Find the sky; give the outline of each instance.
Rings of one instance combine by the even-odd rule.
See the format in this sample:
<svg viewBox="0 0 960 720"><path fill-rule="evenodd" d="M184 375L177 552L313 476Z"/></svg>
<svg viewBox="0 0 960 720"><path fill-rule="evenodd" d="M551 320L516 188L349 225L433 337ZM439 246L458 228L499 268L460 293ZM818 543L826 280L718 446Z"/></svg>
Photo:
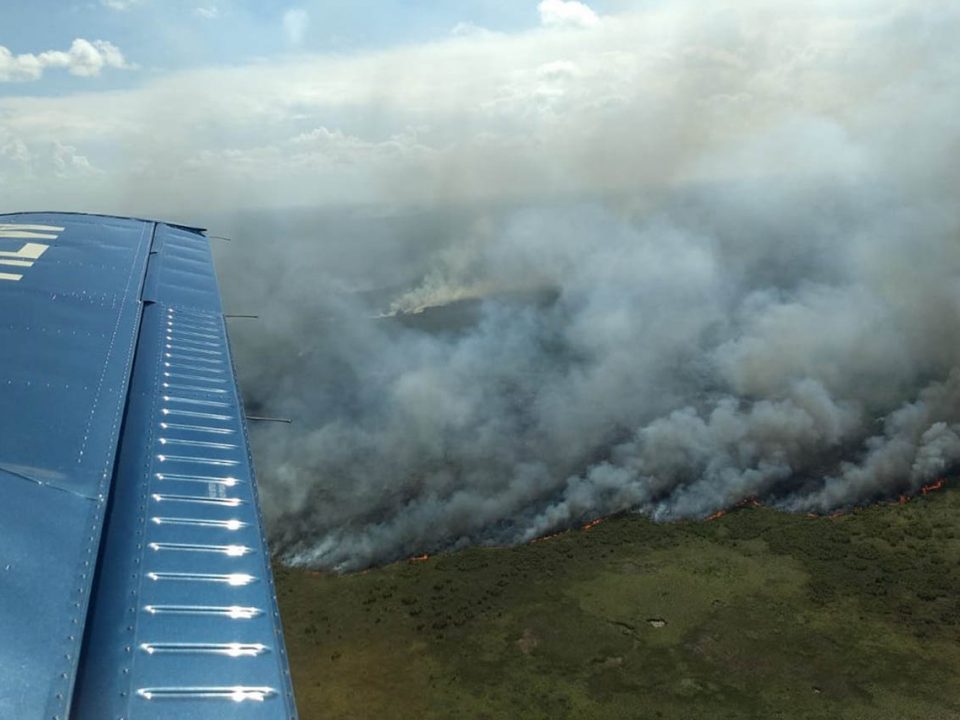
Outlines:
<svg viewBox="0 0 960 720"><path fill-rule="evenodd" d="M3 32L2 44L15 55L68 49L75 38L106 40L119 48L138 72L131 74L104 73L97 76L96 89L134 86L146 77L207 65L230 65L266 61L291 53L354 52L436 40L460 28L475 26L503 32L522 31L541 21L535 3L500 0L464 0L456 3L433 0L315 0L296 4L242 0L93 0L82 2L12 0L0 10ZM81 89L77 84L58 82L53 78L44 85L28 89L29 93L75 92ZM4 88L5 94L22 92Z"/></svg>
<svg viewBox="0 0 960 720"><path fill-rule="evenodd" d="M317 0L295 4L226 0L93 0L75 2L11 0L0 9L0 210L50 208L148 215L197 222L212 211L228 214L238 208L326 207L336 205L438 206L453 202L515 202L636 192L665 184L709 181L742 173L779 172L735 156L790 122L805 132L822 134L824 155L791 154L791 144L779 143L775 152L802 172L822 161L857 163L857 154L841 149L845 137L881 120L858 112L867 98L889 86L908 94L911 73L952 46L959 10L946 0L917 4L901 0L738 0L458 0Z"/></svg>
<svg viewBox="0 0 960 720"><path fill-rule="evenodd" d="M563 115L601 113L611 118L636 100L634 82L676 51L669 27L698 8L695 3L651 0L464 0L456 3L421 0L317 1L294 4L228 0L89 0L85 2L12 2L0 6L0 178L3 209L56 206L68 209L189 215L198 210L384 202L433 202L437 194L468 197L535 192L567 192L560 167L541 173L543 143L564 143ZM475 187L448 187L446 179L462 163L477 164ZM511 157L520 165L504 189L496 177ZM425 179L418 189L401 180L414 172ZM729 11L719 2L713 14ZM391 190L406 185L401 198Z"/></svg>

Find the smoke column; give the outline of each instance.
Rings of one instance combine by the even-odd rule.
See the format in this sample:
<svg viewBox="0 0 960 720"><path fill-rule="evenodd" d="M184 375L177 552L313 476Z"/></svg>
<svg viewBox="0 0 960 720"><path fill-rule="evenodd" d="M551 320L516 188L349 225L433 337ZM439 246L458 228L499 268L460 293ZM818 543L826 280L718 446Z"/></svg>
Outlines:
<svg viewBox="0 0 960 720"><path fill-rule="evenodd" d="M627 49L643 40L649 18L599 22L611 50L594 73L583 58L564 64L553 47L540 48L542 99L551 113L521 147L503 148L497 161L466 151L406 180L385 178L387 203L312 227L274 227L270 238L238 220L238 250L220 262L233 305L262 312L258 329L233 327L237 359L249 406L295 418L294 428L256 427L255 448L272 545L285 562L340 571L465 545L514 543L618 511L638 511L659 520L701 517L752 496L787 511L826 512L914 491L960 462L960 90L957 10L944 3L841 3L813 3L744 3L740 12L674 14L654 28L671 46L661 58L639 63ZM532 178L556 178L542 194L509 189ZM421 182L430 188L416 207L399 199Z"/></svg>

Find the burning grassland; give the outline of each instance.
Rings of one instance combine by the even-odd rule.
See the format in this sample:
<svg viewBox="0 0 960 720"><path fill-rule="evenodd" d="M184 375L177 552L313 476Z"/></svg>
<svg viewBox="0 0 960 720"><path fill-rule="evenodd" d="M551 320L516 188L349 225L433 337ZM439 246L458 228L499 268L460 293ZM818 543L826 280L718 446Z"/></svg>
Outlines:
<svg viewBox="0 0 960 720"><path fill-rule="evenodd" d="M278 586L300 708L304 718L505 718L554 720L629 717L681 720L704 717L755 719L945 720L960 715L960 490L950 484L918 495L902 506L895 502L863 508L832 518L787 514L748 503L710 522L692 521L658 524L636 515L622 515L536 543L501 549L470 549L349 575L319 575L278 566Z"/></svg>

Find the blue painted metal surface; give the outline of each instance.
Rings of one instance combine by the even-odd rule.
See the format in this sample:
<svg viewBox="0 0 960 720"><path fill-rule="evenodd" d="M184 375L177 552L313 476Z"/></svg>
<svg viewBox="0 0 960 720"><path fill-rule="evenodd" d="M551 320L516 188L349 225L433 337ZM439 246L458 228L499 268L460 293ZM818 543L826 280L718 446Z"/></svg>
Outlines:
<svg viewBox="0 0 960 720"><path fill-rule="evenodd" d="M198 231L145 221L46 214L0 217L0 237L4 223L65 228L54 239L0 238L0 260L23 258L21 241L51 244L30 266L12 265L21 279L0 281L0 311L14 315L0 330L0 368L7 383L0 399L0 519L0 717L151 718L283 718L296 716L243 418L207 240ZM94 564L97 568L89 614L86 610ZM99 531L108 505L102 543Z"/></svg>
<svg viewBox="0 0 960 720"><path fill-rule="evenodd" d="M77 219L51 215L0 216L0 271L9 279L1 280L0 365L5 383L0 400L0 463L7 471L90 498L97 498L110 478L140 314L139 303L152 225L134 221Z"/></svg>
<svg viewBox="0 0 960 720"><path fill-rule="evenodd" d="M69 707L108 491L111 479L140 316L140 297L152 227L139 222L43 214L0 216L0 718L63 717Z"/></svg>

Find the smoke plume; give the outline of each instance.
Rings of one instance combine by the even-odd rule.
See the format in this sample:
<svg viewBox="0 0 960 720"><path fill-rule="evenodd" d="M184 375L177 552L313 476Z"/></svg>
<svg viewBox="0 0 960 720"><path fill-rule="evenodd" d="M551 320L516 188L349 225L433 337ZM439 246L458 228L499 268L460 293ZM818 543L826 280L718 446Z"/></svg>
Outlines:
<svg viewBox="0 0 960 720"><path fill-rule="evenodd" d="M603 18L594 28L556 31L589 47L595 32L615 48L599 61L558 59L555 41L536 40L540 113L522 119L508 112L513 96L499 95L476 139L433 153L421 172L369 209L307 213L267 232L249 219L236 219L239 244L221 262L232 305L262 312L260 327L234 326L234 340L249 405L294 418L294 427L257 427L253 437L273 545L287 563L343 570L469 544L515 543L614 512L638 511L659 520L702 517L750 497L789 511L826 512L914 491L960 462L960 164L958 11L945 3L741 3L723 13L678 12L667 17ZM508 145L479 136L500 120L526 127L523 144ZM669 39L656 58L630 47L652 34Z"/></svg>

